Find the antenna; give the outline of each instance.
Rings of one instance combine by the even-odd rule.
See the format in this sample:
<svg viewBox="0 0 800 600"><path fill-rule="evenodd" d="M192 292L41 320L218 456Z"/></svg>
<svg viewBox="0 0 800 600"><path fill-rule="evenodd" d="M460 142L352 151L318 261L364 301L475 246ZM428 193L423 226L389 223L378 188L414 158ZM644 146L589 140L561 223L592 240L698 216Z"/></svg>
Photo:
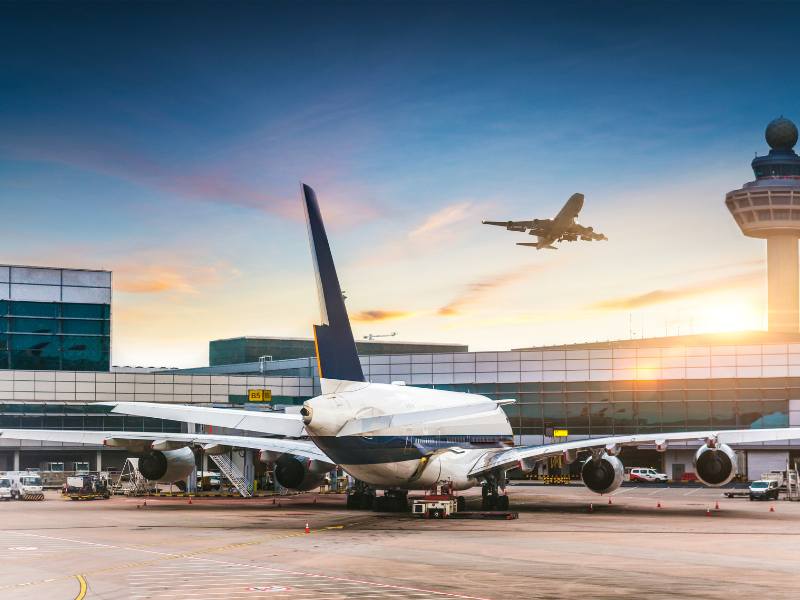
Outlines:
<svg viewBox="0 0 800 600"><path fill-rule="evenodd" d="M377 338L380 338L393 337L397 335L396 331L389 334L369 334L364 336L363 339L371 341Z"/></svg>

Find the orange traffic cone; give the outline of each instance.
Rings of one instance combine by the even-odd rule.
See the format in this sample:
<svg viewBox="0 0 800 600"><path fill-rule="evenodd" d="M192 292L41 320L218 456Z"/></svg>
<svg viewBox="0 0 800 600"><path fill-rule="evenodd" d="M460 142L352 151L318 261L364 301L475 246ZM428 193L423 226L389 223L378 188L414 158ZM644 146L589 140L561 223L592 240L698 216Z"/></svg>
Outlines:
<svg viewBox="0 0 800 600"><path fill-rule="evenodd" d="M609 496L608 500L608 504L611 505L612 505L612 500Z"/></svg>
<svg viewBox="0 0 800 600"><path fill-rule="evenodd" d="M774 506L771 506L769 510L769 512L775 512Z"/></svg>
<svg viewBox="0 0 800 600"><path fill-rule="evenodd" d="M662 508L662 506L660 501L658 501L657 504L657 508L660 509Z"/></svg>
<svg viewBox="0 0 800 600"><path fill-rule="evenodd" d="M145 506L146 508L147 504L146 498L143 502L142 506Z"/></svg>
<svg viewBox="0 0 800 600"><path fill-rule="evenodd" d="M706 511L706 516L708 517L712 517L710 509L707 506Z"/></svg>
<svg viewBox="0 0 800 600"><path fill-rule="evenodd" d="M304 529L305 534L309 534L310 532L310 530L308 522L307 522L305 526L305 531Z"/></svg>
<svg viewBox="0 0 800 600"><path fill-rule="evenodd" d="M588 508L588 512L591 513L593 513L593 505L594 504L590 503Z"/></svg>
<svg viewBox="0 0 800 600"><path fill-rule="evenodd" d="M715 510L720 510L719 503L720 502L716 501L715 506Z"/></svg>
<svg viewBox="0 0 800 600"><path fill-rule="evenodd" d="M193 501L192 503L192 497L190 496L188 500L188 504L191 505L192 505Z"/></svg>

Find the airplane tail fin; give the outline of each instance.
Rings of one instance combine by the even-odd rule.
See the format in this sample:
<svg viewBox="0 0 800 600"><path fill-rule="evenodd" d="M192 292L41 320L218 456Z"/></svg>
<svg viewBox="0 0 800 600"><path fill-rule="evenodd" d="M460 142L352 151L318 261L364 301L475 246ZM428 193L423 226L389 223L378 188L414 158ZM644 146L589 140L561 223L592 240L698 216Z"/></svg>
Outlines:
<svg viewBox="0 0 800 600"><path fill-rule="evenodd" d="M315 268L321 315L321 324L314 326L314 337L320 378L357 382L365 381L330 248L316 196L312 188L302 183L302 190L313 260Z"/></svg>

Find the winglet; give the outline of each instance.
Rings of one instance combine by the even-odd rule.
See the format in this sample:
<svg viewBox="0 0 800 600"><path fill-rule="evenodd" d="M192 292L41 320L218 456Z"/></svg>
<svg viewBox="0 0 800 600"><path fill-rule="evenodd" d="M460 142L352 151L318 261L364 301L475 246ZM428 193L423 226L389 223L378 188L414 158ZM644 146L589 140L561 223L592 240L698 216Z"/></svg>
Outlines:
<svg viewBox="0 0 800 600"><path fill-rule="evenodd" d="M314 325L314 337L320 378L359 382L365 381L331 252L315 192L308 186L302 183L302 191L312 253L315 268L321 315L321 325Z"/></svg>

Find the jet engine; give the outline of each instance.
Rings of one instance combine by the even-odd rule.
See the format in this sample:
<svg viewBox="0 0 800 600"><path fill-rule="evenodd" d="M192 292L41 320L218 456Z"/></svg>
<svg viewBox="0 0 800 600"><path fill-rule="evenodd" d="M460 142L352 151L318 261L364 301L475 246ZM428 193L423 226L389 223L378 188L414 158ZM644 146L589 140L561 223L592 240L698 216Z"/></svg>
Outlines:
<svg viewBox="0 0 800 600"><path fill-rule="evenodd" d="M619 488L623 480L624 474L624 467L620 459L605 453L602 456L589 458L584 464L581 470L581 476L584 483L591 491L601 494L609 493Z"/></svg>
<svg viewBox="0 0 800 600"><path fill-rule="evenodd" d="M157 450L151 450L140 457L138 463L138 469L145 478L151 481L158 481L166 483L170 483L185 480L192 472L195 466L195 457L193 451L188 447L178 449L161 451Z"/></svg>
<svg viewBox="0 0 800 600"><path fill-rule="evenodd" d="M693 460L697 477L706 485L714 487L722 486L731 481L737 472L737 463L735 452L728 446L724 444L715 444L707 443L698 450Z"/></svg>
<svg viewBox="0 0 800 600"><path fill-rule="evenodd" d="M274 477L280 485L289 489L301 491L308 491L320 486L323 482L326 473L331 469L331 465L318 461L295 456L290 454L284 454L275 462Z"/></svg>

